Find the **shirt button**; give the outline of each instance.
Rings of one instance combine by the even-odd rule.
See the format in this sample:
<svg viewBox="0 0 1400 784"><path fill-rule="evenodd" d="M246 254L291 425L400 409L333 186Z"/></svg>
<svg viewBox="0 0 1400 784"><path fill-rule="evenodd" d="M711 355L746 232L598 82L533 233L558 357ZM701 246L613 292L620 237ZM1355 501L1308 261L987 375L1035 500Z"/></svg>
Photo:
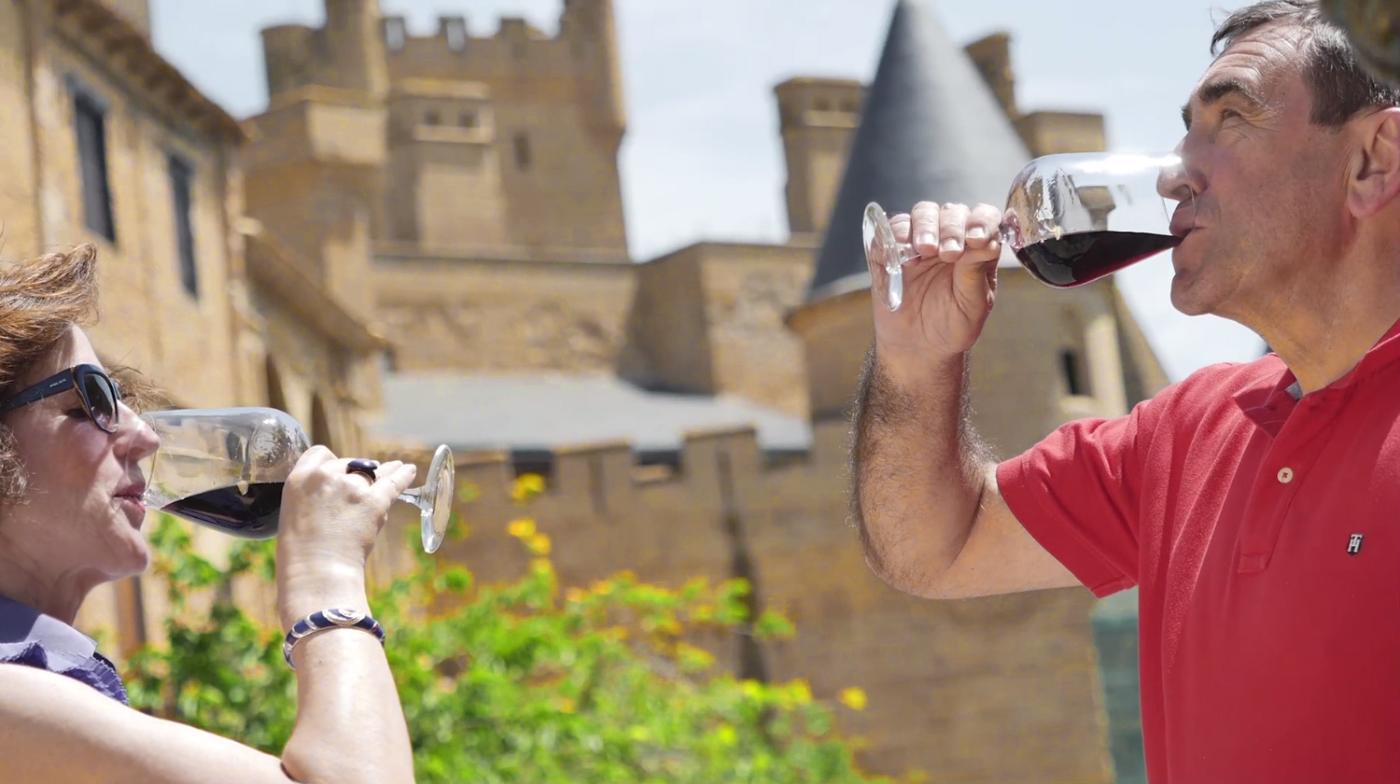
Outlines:
<svg viewBox="0 0 1400 784"><path fill-rule="evenodd" d="M1288 484L1294 479L1294 471L1289 467L1284 467L1279 470L1277 477L1278 481L1283 484Z"/></svg>

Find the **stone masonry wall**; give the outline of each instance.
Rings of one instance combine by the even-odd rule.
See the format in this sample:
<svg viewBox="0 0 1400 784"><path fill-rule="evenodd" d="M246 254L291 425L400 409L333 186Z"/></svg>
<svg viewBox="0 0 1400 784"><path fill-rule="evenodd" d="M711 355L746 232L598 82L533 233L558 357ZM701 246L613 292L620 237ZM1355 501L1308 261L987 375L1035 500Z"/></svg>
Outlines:
<svg viewBox="0 0 1400 784"><path fill-rule="evenodd" d="M782 610L797 623L797 638L761 647L762 674L772 680L806 679L819 699L833 701L843 687L861 687L870 697L864 712L837 708L844 729L867 741L861 764L877 772L931 771L936 781L975 782L1037 781L1110 782L1111 776L1089 618L1092 597L1082 588L964 602L932 603L907 597L885 586L867 569L846 513L844 423L819 426L817 445L804 461L767 467L751 430L697 434L685 440L678 471L671 475L636 467L628 444L608 444L557 451L549 490L526 510L551 539L561 584L582 586L626 568L645 580L676 586L695 576L734 577L739 559L748 562L758 607ZM446 544L439 556L469 565L484 583L511 579L525 567L526 555L505 531L508 521L524 513L508 499L512 470L504 455L465 456L458 464L458 480L480 489L479 499L458 508L472 535ZM744 650L741 639L716 641L719 665L737 671Z"/></svg>

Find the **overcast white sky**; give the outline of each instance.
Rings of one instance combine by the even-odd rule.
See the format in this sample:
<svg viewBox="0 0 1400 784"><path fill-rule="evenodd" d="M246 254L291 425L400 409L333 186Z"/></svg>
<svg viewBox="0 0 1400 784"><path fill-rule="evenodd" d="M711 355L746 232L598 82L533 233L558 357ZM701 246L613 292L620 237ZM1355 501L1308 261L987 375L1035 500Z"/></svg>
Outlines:
<svg viewBox="0 0 1400 784"><path fill-rule="evenodd" d="M872 79L894 0L616 0L629 123L621 157L630 249L635 259L645 260L700 239L780 241L787 235L782 190L785 176L772 85L797 74ZM992 0L951 2L938 3L941 18L954 39L967 42L995 29L1011 32L1021 108L1093 110L1106 113L1111 148L1142 151L1172 149L1181 133L1179 107L1209 61L1208 44L1214 21L1247 1L1161 0ZM209 95L240 118L260 111L267 101L258 30L280 22L320 23L323 0L152 0L155 45ZM1210 362L1255 358L1263 345L1248 329L1215 318L1185 318L1171 308L1168 295L1172 267L1164 254L1118 275L1127 296L1174 380ZM429 34L439 13L465 14L474 36L494 33L500 15L523 16L547 32L555 29L561 0L381 0L383 11L408 16L411 33Z"/></svg>

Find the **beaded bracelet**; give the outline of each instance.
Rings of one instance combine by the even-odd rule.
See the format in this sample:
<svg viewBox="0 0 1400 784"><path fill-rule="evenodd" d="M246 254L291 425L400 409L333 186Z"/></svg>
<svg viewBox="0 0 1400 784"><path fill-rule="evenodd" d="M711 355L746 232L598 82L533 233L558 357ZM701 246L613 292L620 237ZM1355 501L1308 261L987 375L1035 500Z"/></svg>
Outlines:
<svg viewBox="0 0 1400 784"><path fill-rule="evenodd" d="M296 622L286 636L283 648L284 658L290 668L295 669L292 659L292 651L298 643L310 636L322 631L338 628L356 628L373 634L383 646L386 635L382 625L371 616L358 610L347 608L329 608L311 614Z"/></svg>

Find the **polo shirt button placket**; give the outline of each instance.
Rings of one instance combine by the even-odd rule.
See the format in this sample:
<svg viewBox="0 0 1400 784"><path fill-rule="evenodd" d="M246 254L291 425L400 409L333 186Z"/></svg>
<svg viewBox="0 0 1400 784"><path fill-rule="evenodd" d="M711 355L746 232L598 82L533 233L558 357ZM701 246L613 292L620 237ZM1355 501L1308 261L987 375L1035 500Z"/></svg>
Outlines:
<svg viewBox="0 0 1400 784"><path fill-rule="evenodd" d="M1263 571L1271 557L1273 548L1277 541L1278 534L1291 502L1295 490L1291 486L1296 477L1296 471L1290 466L1281 466L1275 476L1277 482L1276 489L1270 496L1277 496L1268 508L1259 510L1261 517L1248 523L1244 549L1240 556L1237 568L1240 573L1255 573Z"/></svg>

